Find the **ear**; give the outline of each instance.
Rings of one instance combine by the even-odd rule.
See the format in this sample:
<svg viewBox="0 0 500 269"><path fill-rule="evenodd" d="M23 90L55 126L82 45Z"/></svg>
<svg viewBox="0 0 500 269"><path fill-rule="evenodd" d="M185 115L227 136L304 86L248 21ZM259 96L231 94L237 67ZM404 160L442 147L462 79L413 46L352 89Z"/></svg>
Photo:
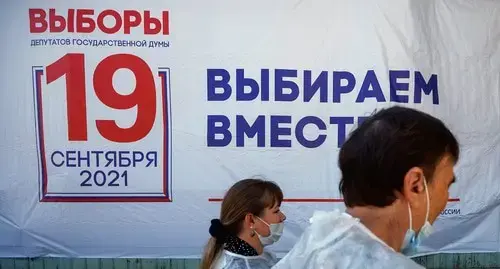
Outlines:
<svg viewBox="0 0 500 269"><path fill-rule="evenodd" d="M253 214L249 213L248 212L245 216L244 221L244 227L247 228L254 227L255 225L255 220Z"/></svg>
<svg viewBox="0 0 500 269"><path fill-rule="evenodd" d="M420 202L419 198L421 193L425 191L425 188L423 180L425 180L424 174L422 169L418 167L412 167L405 175L403 185L403 195L405 199L409 202L411 207L419 207L418 203Z"/></svg>

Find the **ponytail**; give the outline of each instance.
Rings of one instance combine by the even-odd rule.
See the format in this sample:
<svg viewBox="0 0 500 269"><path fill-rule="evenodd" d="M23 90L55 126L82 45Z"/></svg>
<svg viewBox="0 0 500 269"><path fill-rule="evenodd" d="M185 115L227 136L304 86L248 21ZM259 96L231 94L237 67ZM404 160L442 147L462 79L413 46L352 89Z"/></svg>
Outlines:
<svg viewBox="0 0 500 269"><path fill-rule="evenodd" d="M207 243L201 264L201 269L211 269L213 264L220 254L223 248L225 242L228 235L226 229L219 219L213 219L210 226L209 231L210 235L212 236Z"/></svg>
<svg viewBox="0 0 500 269"><path fill-rule="evenodd" d="M204 254L201 263L201 269L211 269L212 266L215 261L220 254L223 248L223 244L217 243L217 239L213 237L211 238L210 238L206 246Z"/></svg>

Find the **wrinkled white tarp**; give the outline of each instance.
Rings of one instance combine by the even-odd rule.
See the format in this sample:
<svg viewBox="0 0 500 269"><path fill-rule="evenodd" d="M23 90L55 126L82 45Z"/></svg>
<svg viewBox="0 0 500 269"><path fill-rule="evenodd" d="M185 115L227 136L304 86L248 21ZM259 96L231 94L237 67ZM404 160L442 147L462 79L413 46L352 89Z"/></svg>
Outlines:
<svg viewBox="0 0 500 269"><path fill-rule="evenodd" d="M408 96L406 105L424 110L444 120L456 134L462 146L461 159L456 171L458 180L450 192L453 199L436 224L436 232L423 248L422 253L499 251L500 135L500 1L471 1L352 1L329 0L289 1L165 1L131 2L104 0L50 2L52 1L3 1L0 17L3 45L1 50L0 111L0 256L143 257L198 257L208 237L209 220L219 214L219 202L209 202L209 198L220 198L228 187L239 179L259 175L278 182L288 198L300 199L283 205L288 218L283 239L272 249L285 254L301 234L313 211L342 208L342 203L299 200L314 198L340 198L338 187L339 173L336 166L341 118L330 121L332 117L353 117L353 123L376 108L391 105L391 90L398 88L397 95ZM134 54L149 66L156 88L156 100L140 95L128 99L132 104L116 101L115 109L104 106L120 99L114 95L102 104L95 91L108 91L105 67L95 83L94 70L104 58L118 53ZM88 138L86 142L68 141L66 81L69 62L47 72L46 67L67 53L84 53ZM92 165L83 168L60 165L64 155L51 155L56 151L73 151L118 151L157 152L157 167L107 167ZM134 124L138 112L156 103L154 126L146 137L133 142L117 143L104 138L97 129L95 120L116 120L119 127L128 128ZM107 34L98 27L89 33L69 31L68 9L90 9L95 15L83 15L99 22L98 14L112 8L133 29L127 34L122 24L116 34ZM100 186L91 179L91 187L80 186L87 175L83 170L92 174L128 171L128 186ZM64 15L64 27L57 18L52 31L30 32L30 9L44 9L47 21ZM148 74L136 80L131 70L116 71L112 83L121 95L133 93L135 80L147 83ZM143 11L150 11L153 18L160 18L163 10L169 10L169 33L145 34L144 22L152 22ZM223 69L229 73L232 95L223 97L224 88L211 89L210 75L226 73L207 69ZM328 136L320 147L307 148L296 132L299 121L308 115L318 118L305 120L304 137L314 141L320 133ZM93 202L107 195L126 201L138 196L172 198L173 202ZM213 120L223 121L227 118L233 138L228 145L215 147L222 135ZM58 195L62 197L90 197L87 203L39 202ZM254 101L237 101L237 94L252 99L256 83L241 79L241 74L258 82L260 90ZM316 85L328 85L305 102L314 87L304 86L318 79L322 71L326 72ZM235 130L255 123L256 136L251 138ZM275 95L275 89L297 85L298 97L292 101L279 101L293 97L294 89L284 89L284 95ZM112 11L100 22L109 30L117 23ZM34 29L43 29L41 14L34 10ZM74 77L68 94L77 94L81 83ZM396 70L397 83L390 87L390 70ZM334 71L349 77L335 84ZM269 98L265 97L266 73L269 68ZM133 108L140 98L146 98L145 107ZM47 74L62 76L47 84ZM73 75L79 76L78 62L73 62ZM297 84L278 82L278 75ZM119 138L130 138L130 133L117 132ZM82 128L86 121L78 120L75 128ZM44 153L40 149L40 132L43 136ZM286 129L278 138L279 128L291 128L288 134ZM140 123L153 126L145 116ZM45 195L43 174L48 175ZM118 63L131 63L118 57ZM327 130L319 129L322 121ZM55 9L55 18L48 9ZM216 97L228 100L213 101Z"/></svg>

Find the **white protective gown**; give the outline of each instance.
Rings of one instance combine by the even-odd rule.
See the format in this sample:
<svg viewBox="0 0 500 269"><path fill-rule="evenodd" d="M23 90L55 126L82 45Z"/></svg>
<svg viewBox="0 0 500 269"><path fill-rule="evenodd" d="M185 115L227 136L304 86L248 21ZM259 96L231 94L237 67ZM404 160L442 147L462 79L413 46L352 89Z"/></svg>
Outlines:
<svg viewBox="0 0 500 269"><path fill-rule="evenodd" d="M261 255L257 256L245 256L233 253L226 250L223 251L213 264L212 269L269 269L276 264L277 260L276 256L270 252L264 251Z"/></svg>
<svg viewBox="0 0 500 269"><path fill-rule="evenodd" d="M308 268L327 269L382 269L386 268L391 269L420 269L424 268L402 254L395 251L376 236L355 218L343 212L337 211L330 212L316 212L311 219L311 224L305 231L297 243L287 255L272 268L275 269L304 269Z"/></svg>

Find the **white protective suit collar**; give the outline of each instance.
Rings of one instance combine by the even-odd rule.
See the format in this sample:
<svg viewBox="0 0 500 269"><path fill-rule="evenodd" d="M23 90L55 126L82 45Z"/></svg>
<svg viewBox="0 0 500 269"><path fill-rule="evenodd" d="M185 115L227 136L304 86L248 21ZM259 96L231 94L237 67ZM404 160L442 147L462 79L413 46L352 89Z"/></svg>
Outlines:
<svg viewBox="0 0 500 269"><path fill-rule="evenodd" d="M369 269L392 268L423 269L423 267L419 265L412 260L397 252L376 236L357 219L346 213L339 210L331 212L315 212L313 216L310 220L311 224L304 232L298 241L288 254L272 268L277 269L326 268L349 269Z"/></svg>

